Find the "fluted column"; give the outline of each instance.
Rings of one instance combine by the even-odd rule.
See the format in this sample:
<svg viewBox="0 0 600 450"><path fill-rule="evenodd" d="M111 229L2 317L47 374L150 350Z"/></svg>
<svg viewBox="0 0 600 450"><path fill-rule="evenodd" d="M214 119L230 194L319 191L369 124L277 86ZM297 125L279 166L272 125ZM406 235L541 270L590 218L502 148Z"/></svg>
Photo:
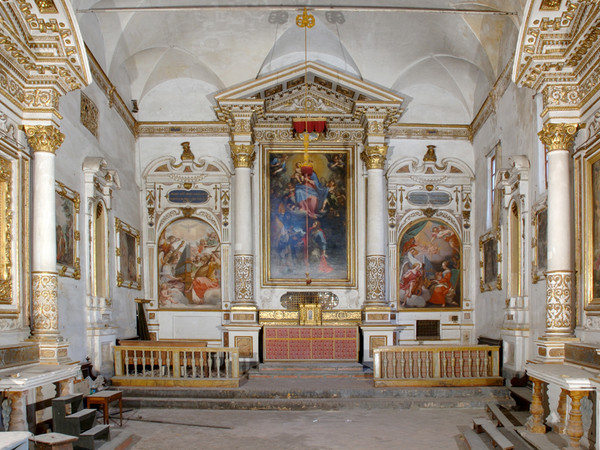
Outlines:
<svg viewBox="0 0 600 450"><path fill-rule="evenodd" d="M234 190L235 206L233 214L234 224L234 258L235 294L233 306L255 306L254 291L254 256L253 251L252 208L251 172L255 157L254 144L236 144L231 141L230 146L232 159L234 164L235 176Z"/></svg>
<svg viewBox="0 0 600 450"><path fill-rule="evenodd" d="M367 170L367 203L366 220L367 224L366 237L366 297L365 302L366 306L375 305L386 305L385 290L385 250L386 220L386 206L385 183L383 171L387 153L387 144L366 146L360 157L365 163Z"/></svg>
<svg viewBox="0 0 600 450"><path fill-rule="evenodd" d="M32 246L32 337L40 343L40 361L48 363L59 363L68 361L67 347L59 333L58 324L58 276L56 270L55 187L55 153L63 142L65 136L53 125L24 126L29 145L34 153L32 168L33 175L32 223L33 227Z"/></svg>

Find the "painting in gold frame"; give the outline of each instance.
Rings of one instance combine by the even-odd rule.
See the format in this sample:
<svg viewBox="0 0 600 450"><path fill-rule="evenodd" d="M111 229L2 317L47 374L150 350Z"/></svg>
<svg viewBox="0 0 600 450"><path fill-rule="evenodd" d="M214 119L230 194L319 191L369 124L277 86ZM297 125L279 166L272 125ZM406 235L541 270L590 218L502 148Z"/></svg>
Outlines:
<svg viewBox="0 0 600 450"><path fill-rule="evenodd" d="M133 227L117 218L115 218L115 225L117 268L117 286L140 290L141 288L141 268L140 245L140 232Z"/></svg>
<svg viewBox="0 0 600 450"><path fill-rule="evenodd" d="M600 148L597 147L589 153L586 159L585 172L584 193L583 197L584 205L584 218L583 247L586 253L585 275L587 304L587 309L596 310L600 310L600 193Z"/></svg>
<svg viewBox="0 0 600 450"><path fill-rule="evenodd" d="M461 240L457 232L446 222L436 219L419 219L406 227L401 234L398 243L398 304L400 309L429 308L460 308L462 295L462 247Z"/></svg>
<svg viewBox="0 0 600 450"><path fill-rule="evenodd" d="M61 182L55 181L56 225L56 253L57 271L60 276L69 277L79 280L81 275L80 268L79 246L80 238L79 226L80 198L80 194L69 188Z"/></svg>
<svg viewBox="0 0 600 450"><path fill-rule="evenodd" d="M11 304L13 300L12 283L11 241L12 233L12 198L11 194L12 190L12 165L10 161L0 157L0 304Z"/></svg>
<svg viewBox="0 0 600 450"><path fill-rule="evenodd" d="M547 250L548 246L547 237L547 208L544 204L534 209L532 220L533 233L532 244L532 282L536 283L541 280L545 279L545 273L547 269Z"/></svg>
<svg viewBox="0 0 600 450"><path fill-rule="evenodd" d="M352 187L353 169L352 154L349 148L315 148L308 152L308 165L304 165L304 150L296 148L267 149L264 153L263 215L266 225L263 240L265 258L263 262L264 285L348 285L353 283L353 256L354 252L353 233L353 191Z"/></svg>
<svg viewBox="0 0 600 450"><path fill-rule="evenodd" d="M502 259L500 247L500 233L497 231L486 233L480 238L479 245L481 258L480 263L481 274L480 277L480 291L502 290L502 284L501 263Z"/></svg>

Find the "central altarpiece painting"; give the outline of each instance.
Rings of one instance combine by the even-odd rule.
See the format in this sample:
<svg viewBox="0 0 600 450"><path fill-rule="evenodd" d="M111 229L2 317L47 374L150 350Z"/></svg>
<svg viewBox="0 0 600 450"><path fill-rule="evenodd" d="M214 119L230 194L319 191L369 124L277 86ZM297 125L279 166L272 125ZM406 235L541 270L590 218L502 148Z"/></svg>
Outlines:
<svg viewBox="0 0 600 450"><path fill-rule="evenodd" d="M285 285L312 284L331 285L348 284L353 280L352 259L353 251L352 230L353 195L351 185L353 168L350 149L323 149L309 150L307 162L303 149L269 149L265 155L264 218L268 232L264 238L266 248L265 283L271 285Z"/></svg>

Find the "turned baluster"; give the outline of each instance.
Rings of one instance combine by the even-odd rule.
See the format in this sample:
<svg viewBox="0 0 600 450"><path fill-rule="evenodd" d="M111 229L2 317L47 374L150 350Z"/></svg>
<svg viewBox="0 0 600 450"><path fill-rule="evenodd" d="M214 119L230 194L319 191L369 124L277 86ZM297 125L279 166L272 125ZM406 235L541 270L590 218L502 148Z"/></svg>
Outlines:
<svg viewBox="0 0 600 450"><path fill-rule="evenodd" d="M534 378L531 378L533 384L532 401L530 407L530 412L531 416L526 428L531 432L534 433L542 434L546 432L546 428L543 422L543 416L544 410L542 402L542 393L543 381Z"/></svg>
<svg viewBox="0 0 600 450"><path fill-rule="evenodd" d="M570 439L570 444L571 448L580 448L580 440L583 435L582 415L580 409L580 402L583 397L587 397L588 393L587 391L569 391L568 394L571 399L571 407L569 415L569 420L567 428L567 433Z"/></svg>
<svg viewBox="0 0 600 450"><path fill-rule="evenodd" d="M400 356L400 378L405 378L405 359L404 357L405 353L401 351Z"/></svg>
<svg viewBox="0 0 600 450"><path fill-rule="evenodd" d="M566 418L567 410L567 397L568 393L566 389L561 389L557 410L559 417L559 422L556 428L556 432L560 434L566 434L566 426L567 422Z"/></svg>

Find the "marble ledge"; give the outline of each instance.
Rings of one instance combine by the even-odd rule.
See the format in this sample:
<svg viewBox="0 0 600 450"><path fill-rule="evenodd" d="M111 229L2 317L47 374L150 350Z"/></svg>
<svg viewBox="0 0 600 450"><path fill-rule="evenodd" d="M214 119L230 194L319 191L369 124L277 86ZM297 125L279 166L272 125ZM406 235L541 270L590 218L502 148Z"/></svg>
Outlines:
<svg viewBox="0 0 600 450"><path fill-rule="evenodd" d="M23 391L68 379L73 378L81 377L81 368L79 364L71 365L50 365L37 363L0 370L0 390L7 391Z"/></svg>

